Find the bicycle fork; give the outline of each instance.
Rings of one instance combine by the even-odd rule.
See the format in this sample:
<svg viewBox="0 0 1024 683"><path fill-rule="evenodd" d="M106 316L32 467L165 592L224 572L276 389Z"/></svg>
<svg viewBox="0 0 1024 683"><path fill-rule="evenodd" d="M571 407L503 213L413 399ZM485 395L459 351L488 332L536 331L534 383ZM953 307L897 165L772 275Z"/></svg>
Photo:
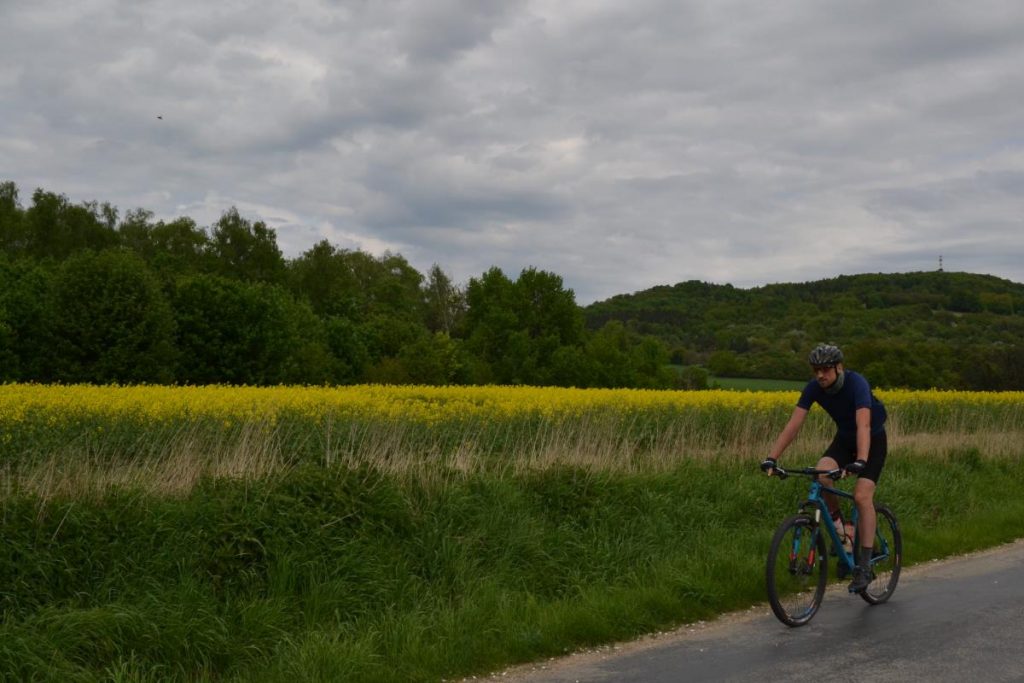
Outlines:
<svg viewBox="0 0 1024 683"><path fill-rule="evenodd" d="M817 556L818 536L820 532L820 525L816 521L810 529L797 528L794 534L789 557L789 573L794 576L800 574L807 576L813 573ZM802 548L806 541L806 555L802 555Z"/></svg>

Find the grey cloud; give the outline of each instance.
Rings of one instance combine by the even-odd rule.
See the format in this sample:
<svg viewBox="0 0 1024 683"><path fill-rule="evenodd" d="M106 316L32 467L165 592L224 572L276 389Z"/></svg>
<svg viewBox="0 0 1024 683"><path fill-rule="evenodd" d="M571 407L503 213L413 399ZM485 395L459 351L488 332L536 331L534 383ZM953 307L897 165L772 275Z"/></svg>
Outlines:
<svg viewBox="0 0 1024 683"><path fill-rule="evenodd" d="M948 179L938 182L909 186L883 189L873 193L867 204L870 208L883 215L888 213L952 216L959 211L983 216L993 203L1006 202L1014 203L1024 196L1024 170L1016 171L983 171L967 177Z"/></svg>
<svg viewBox="0 0 1024 683"><path fill-rule="evenodd" d="M295 255L320 238L400 252L423 270L437 262L462 281L497 264L511 274L531 265L559 273L582 301L693 278L746 286L859 272L929 268L939 247L967 268L1024 281L1020 247L1024 154L1018 123L1024 116L1024 5L984 0L974 3L800 1L764 6L735 2L644 0L623 5L543 0L469 2L297 0L288 4L105 1L70 5L40 0L0 11L0 177L17 181L25 197L36 186L128 207L145 206L165 218L187 213L203 224L232 204L275 227L285 252ZM834 254L804 248L822 238L837 246Z"/></svg>
<svg viewBox="0 0 1024 683"><path fill-rule="evenodd" d="M385 233L398 229L415 231L417 226L477 229L492 222L557 222L571 210L565 201L541 187L519 187L503 186L500 178L494 179L451 171L442 164L418 164L414 162L407 166L388 165L371 167L364 177L365 188L393 198L381 211L368 212L365 219Z"/></svg>
<svg viewBox="0 0 1024 683"><path fill-rule="evenodd" d="M429 62L445 61L460 53L489 41L494 30L508 14L520 8L525 3L502 0L480 0L476 2L465 2L458 0L436 0L429 3L412 2L408 8L406 21L400 30L400 47L411 60L425 60Z"/></svg>

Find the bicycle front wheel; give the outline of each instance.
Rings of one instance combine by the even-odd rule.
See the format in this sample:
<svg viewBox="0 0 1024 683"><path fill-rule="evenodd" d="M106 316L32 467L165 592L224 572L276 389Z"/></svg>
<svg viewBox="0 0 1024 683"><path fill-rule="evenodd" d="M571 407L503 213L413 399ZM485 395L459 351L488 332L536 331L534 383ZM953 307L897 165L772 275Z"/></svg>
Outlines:
<svg viewBox="0 0 1024 683"><path fill-rule="evenodd" d="M818 524L808 515L800 514L788 518L780 525L773 536L766 566L766 584L771 609L779 620L791 627L801 626L809 622L819 608L826 588L828 558L825 538Z"/></svg>
<svg viewBox="0 0 1024 683"><path fill-rule="evenodd" d="M896 587L901 569L902 549L902 539L900 529L894 513L886 506L875 505L877 521L871 568L875 576L867 588L859 595L870 604L880 604L889 599Z"/></svg>

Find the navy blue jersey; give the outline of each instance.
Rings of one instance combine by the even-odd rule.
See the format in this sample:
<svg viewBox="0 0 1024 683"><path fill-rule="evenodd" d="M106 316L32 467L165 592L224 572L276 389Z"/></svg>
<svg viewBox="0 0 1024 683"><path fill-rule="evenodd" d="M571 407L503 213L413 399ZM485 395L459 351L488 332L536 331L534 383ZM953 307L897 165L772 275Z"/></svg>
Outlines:
<svg viewBox="0 0 1024 683"><path fill-rule="evenodd" d="M871 408L871 433L876 434L883 430L887 415L884 405L873 395L868 382L863 376L853 371L845 371L845 381L839 392L833 395L828 394L815 380L811 380L805 387L796 405L809 411L815 401L835 420L839 433L845 435L856 435L856 410L863 407Z"/></svg>

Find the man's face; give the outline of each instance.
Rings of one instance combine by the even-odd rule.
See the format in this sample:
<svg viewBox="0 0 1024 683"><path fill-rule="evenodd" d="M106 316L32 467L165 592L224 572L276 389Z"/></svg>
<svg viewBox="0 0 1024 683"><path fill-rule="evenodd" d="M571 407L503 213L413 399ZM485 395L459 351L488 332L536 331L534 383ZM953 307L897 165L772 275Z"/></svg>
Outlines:
<svg viewBox="0 0 1024 683"><path fill-rule="evenodd" d="M832 386L836 381L838 376L838 372L841 366L830 366L812 366L815 379L822 388L826 389Z"/></svg>

